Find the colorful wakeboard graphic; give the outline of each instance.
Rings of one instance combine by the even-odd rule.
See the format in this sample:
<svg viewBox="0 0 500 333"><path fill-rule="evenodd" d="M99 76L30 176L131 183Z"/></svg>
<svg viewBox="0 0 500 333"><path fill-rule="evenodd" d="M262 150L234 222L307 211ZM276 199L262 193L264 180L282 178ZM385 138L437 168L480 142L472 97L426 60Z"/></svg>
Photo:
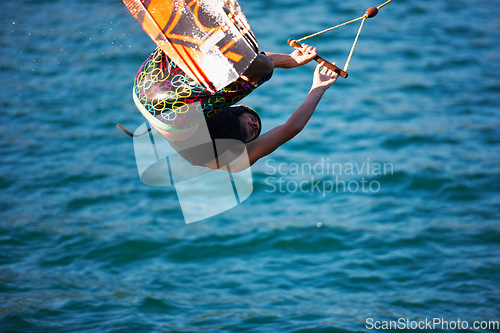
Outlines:
<svg viewBox="0 0 500 333"><path fill-rule="evenodd" d="M141 25L144 30L161 49L185 72L193 79L211 91L216 91L221 89L237 79L248 67L257 55L258 45L244 14L236 0L122 0L133 16Z"/></svg>
<svg viewBox="0 0 500 333"><path fill-rule="evenodd" d="M252 85L239 78L216 92L210 92L194 81L158 47L146 60L138 71L134 83L133 97L137 107L151 124L167 131L178 131L190 128L199 124L204 117L209 118L223 109L235 104L253 91L258 85Z"/></svg>

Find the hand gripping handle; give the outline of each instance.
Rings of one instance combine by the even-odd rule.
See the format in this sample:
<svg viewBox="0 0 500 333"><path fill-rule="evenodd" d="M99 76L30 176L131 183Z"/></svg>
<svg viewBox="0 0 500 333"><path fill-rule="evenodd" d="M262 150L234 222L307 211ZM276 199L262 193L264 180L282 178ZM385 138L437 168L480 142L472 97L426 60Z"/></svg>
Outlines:
<svg viewBox="0 0 500 333"><path fill-rule="evenodd" d="M348 78L348 73L324 59L319 56L317 56L313 59L319 63L324 62L324 66L330 69L339 75L344 78ZM293 47L300 51L302 51L302 47L297 41L290 39L289 38L288 43L288 44Z"/></svg>

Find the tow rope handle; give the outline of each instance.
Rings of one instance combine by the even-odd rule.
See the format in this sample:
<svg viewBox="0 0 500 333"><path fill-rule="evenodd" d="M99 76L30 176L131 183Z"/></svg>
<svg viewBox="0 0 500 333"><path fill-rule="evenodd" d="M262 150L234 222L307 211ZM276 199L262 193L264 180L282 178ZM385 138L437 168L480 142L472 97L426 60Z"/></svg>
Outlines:
<svg viewBox="0 0 500 333"><path fill-rule="evenodd" d="M313 59L319 63L324 62L324 66L333 71L339 75L344 78L348 78L348 73L336 66L331 63L318 55ZM289 39L288 42L289 45L302 52L303 50L302 46L295 40Z"/></svg>

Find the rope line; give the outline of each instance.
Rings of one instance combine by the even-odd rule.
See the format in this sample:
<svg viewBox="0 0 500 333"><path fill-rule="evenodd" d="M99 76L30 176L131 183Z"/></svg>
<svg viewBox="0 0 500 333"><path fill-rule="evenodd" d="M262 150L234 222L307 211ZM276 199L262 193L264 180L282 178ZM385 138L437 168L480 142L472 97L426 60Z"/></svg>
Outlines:
<svg viewBox="0 0 500 333"><path fill-rule="evenodd" d="M364 16L362 16L357 18L343 23L336 26L332 27L326 29L310 35L304 37L300 39L295 40L300 43L300 42L305 40L316 36L330 31L338 28L343 26L357 21L361 19L363 19ZM391 1L393 0L389 0Z"/></svg>
<svg viewBox="0 0 500 333"><path fill-rule="evenodd" d="M389 0L387 1L381 5L376 8L379 9L383 7L392 1L393 0Z"/></svg>
<svg viewBox="0 0 500 333"><path fill-rule="evenodd" d="M326 29L301 38L296 40L298 42L304 41L305 40L319 35L333 30L362 19L367 18L367 17L366 13L362 16L343 23ZM389 0L384 3L378 6L376 10L380 9L385 6L393 0Z"/></svg>
<svg viewBox="0 0 500 333"><path fill-rule="evenodd" d="M366 17L364 17L359 28L353 44L351 49L347 60L343 70L346 71L347 71L352 55L357 42L359 36L364 23L366 19Z"/></svg>
<svg viewBox="0 0 500 333"><path fill-rule="evenodd" d="M393 0L389 0L376 7L371 8L362 16L354 19L332 27L326 29L306 36L299 39L295 40L295 42L299 43L305 40L336 29L359 20L362 20L356 36L354 42L352 46L347 60L343 70L347 71L353 52L358 40L358 38L363 27L365 20L370 17L374 17L377 13L379 9L385 6ZM373 15L368 16L370 9L375 9Z"/></svg>

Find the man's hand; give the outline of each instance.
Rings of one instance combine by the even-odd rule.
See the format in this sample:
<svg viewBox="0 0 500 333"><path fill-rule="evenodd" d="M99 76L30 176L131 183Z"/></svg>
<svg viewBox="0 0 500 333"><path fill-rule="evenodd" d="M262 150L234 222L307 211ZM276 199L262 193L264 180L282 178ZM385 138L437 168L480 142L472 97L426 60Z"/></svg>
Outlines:
<svg viewBox="0 0 500 333"><path fill-rule="evenodd" d="M299 66L300 66L308 63L314 59L317 55L317 51L316 48L305 44L301 44L302 48L302 51L296 50L290 54L291 58L296 61L298 67Z"/></svg>
<svg viewBox="0 0 500 333"><path fill-rule="evenodd" d="M284 54L278 53L266 52L266 55L272 59L275 68L294 68L308 63L312 60L317 56L317 51L315 47L312 47L302 43L302 51L296 50L290 54Z"/></svg>
<svg viewBox="0 0 500 333"><path fill-rule="evenodd" d="M338 78L338 74L337 74L331 70L324 66L324 62L321 62L316 68L314 73L312 86L311 91L317 88L324 90L328 89ZM334 64L336 63L331 63Z"/></svg>

